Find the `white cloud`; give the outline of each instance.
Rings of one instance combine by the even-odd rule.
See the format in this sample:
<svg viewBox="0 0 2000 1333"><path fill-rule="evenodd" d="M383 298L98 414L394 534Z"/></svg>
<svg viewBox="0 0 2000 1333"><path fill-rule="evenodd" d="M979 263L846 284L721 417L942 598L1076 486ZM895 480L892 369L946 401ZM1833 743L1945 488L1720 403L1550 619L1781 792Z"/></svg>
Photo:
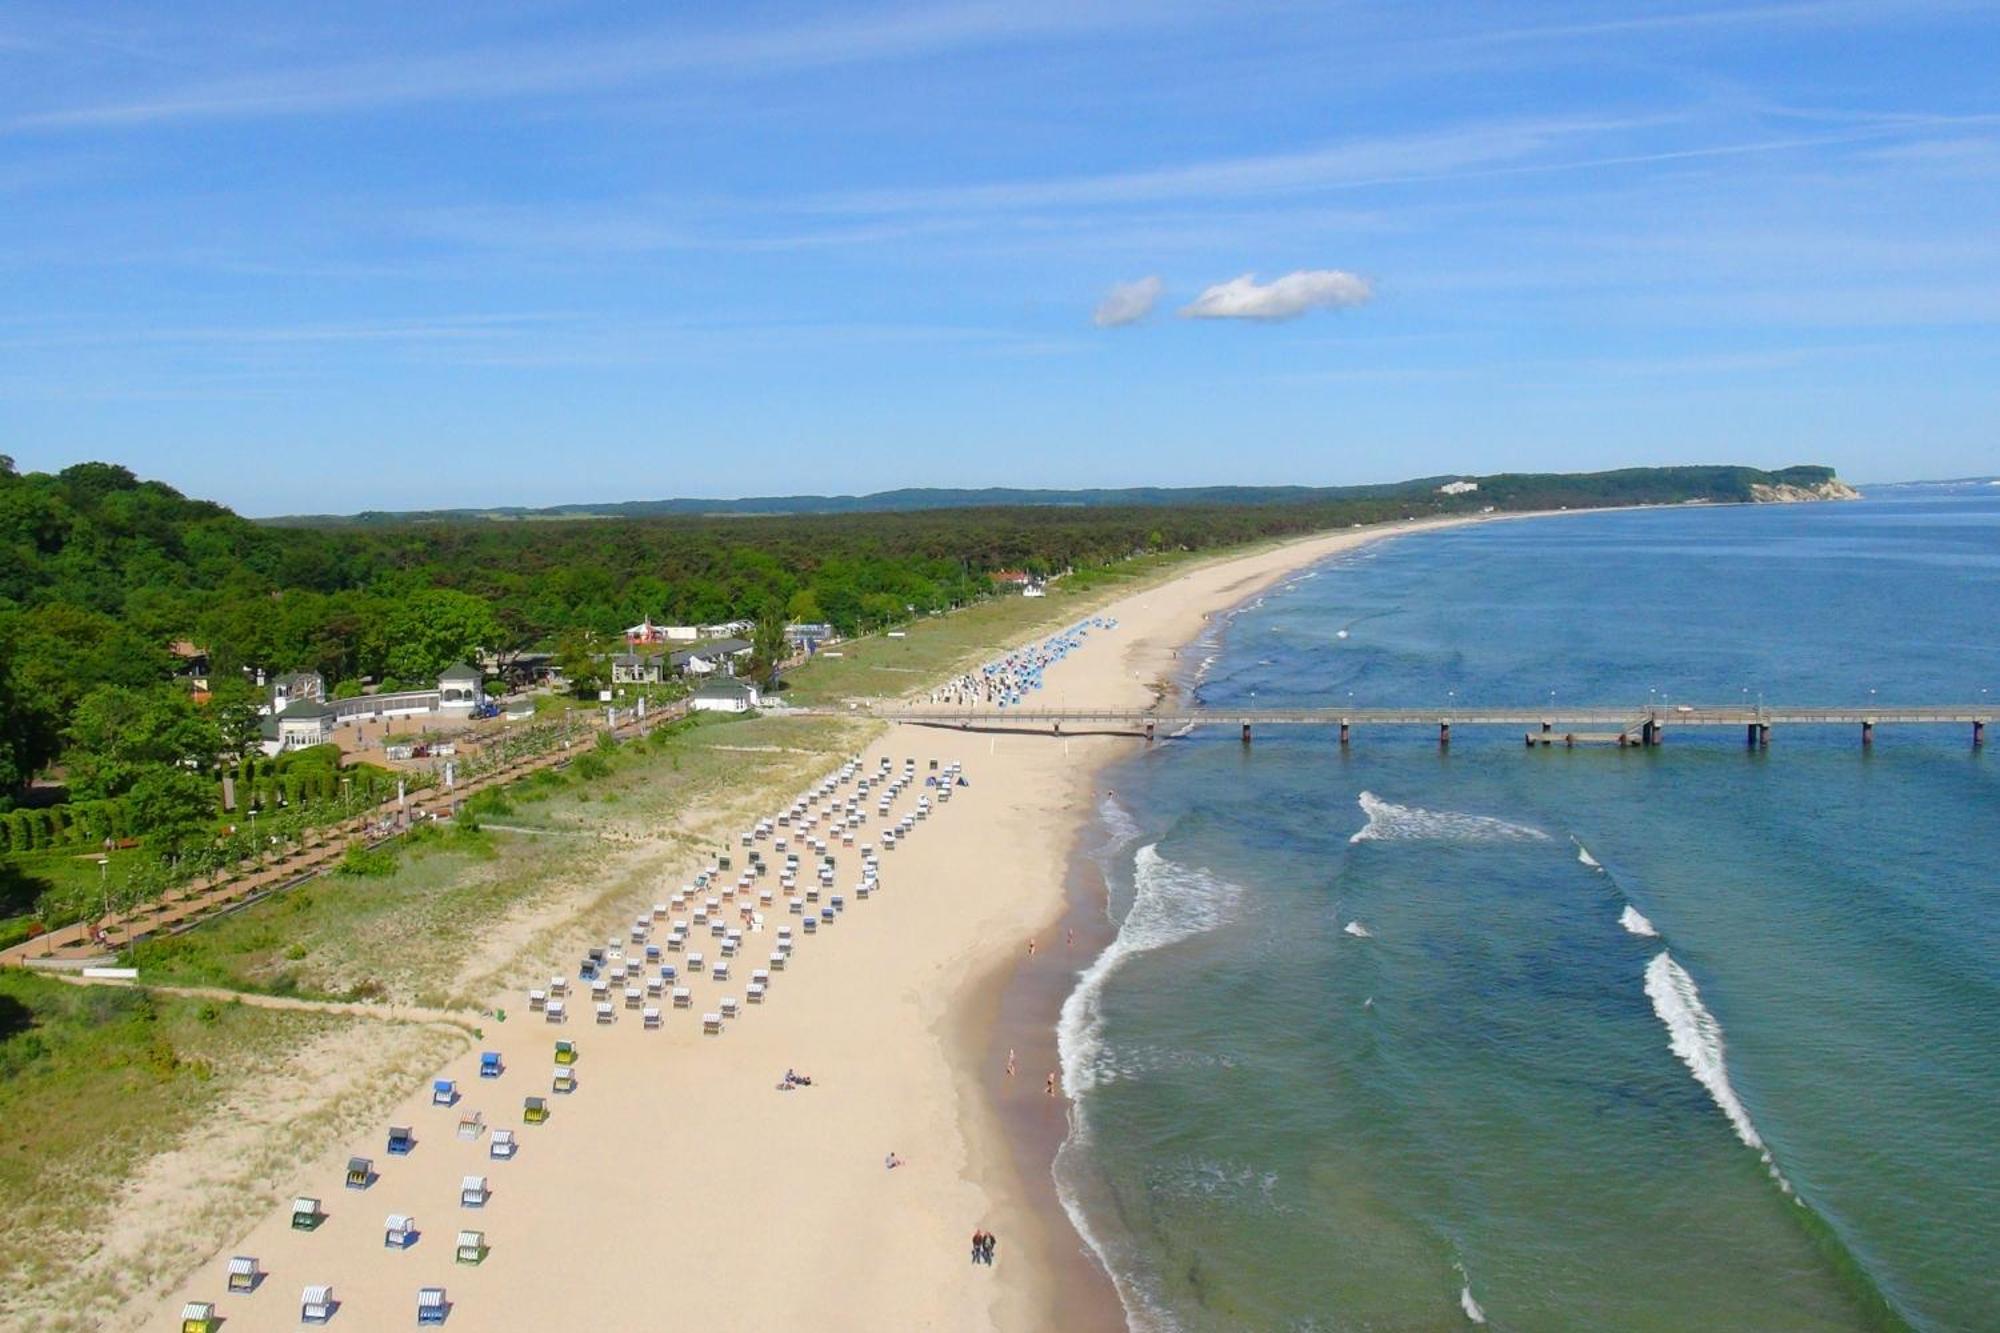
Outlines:
<svg viewBox="0 0 2000 1333"><path fill-rule="evenodd" d="M1273 321L1292 319L1313 309L1354 307L1372 300L1372 287L1366 279L1344 270L1300 270L1260 285L1251 273L1208 287L1179 312L1185 318L1242 319Z"/></svg>
<svg viewBox="0 0 2000 1333"><path fill-rule="evenodd" d="M1135 281L1115 284L1098 305L1093 315L1093 322L1099 328L1116 328L1139 322L1153 311L1163 291L1163 284L1159 276L1148 276Z"/></svg>

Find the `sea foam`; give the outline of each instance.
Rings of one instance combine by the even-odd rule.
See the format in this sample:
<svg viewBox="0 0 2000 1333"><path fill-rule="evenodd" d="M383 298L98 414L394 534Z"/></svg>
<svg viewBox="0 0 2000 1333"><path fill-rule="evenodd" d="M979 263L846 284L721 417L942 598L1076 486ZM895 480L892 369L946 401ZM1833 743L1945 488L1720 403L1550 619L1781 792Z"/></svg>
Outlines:
<svg viewBox="0 0 2000 1333"><path fill-rule="evenodd" d="M1577 845L1579 862L1587 867L1594 869L1602 869L1601 865L1585 846L1578 841Z"/></svg>
<svg viewBox="0 0 2000 1333"><path fill-rule="evenodd" d="M1634 935L1644 937L1657 937L1658 933L1652 922L1633 906L1627 903L1619 918L1619 923L1625 930Z"/></svg>
<svg viewBox="0 0 2000 1333"><path fill-rule="evenodd" d="M1103 1052L1101 996L1109 979L1128 959L1210 931L1225 921L1242 892L1238 885L1198 868L1181 865L1159 855L1156 844L1146 844L1134 856L1134 899L1114 939L1080 976L1077 985L1064 1002L1057 1024L1058 1056L1070 1105L1070 1133L1058 1151L1055 1172L1058 1199L1076 1230L1110 1275L1131 1327L1167 1331L1176 1326L1164 1309L1114 1262L1080 1204L1073 1179L1080 1166L1076 1157L1088 1139L1084 1093L1101 1081Z"/></svg>
<svg viewBox="0 0 2000 1333"><path fill-rule="evenodd" d="M1066 1088L1072 1097L1080 1096L1099 1081L1102 1035L1101 993L1108 980L1127 960L1212 930L1225 920L1241 893L1240 887L1207 871L1176 863L1159 855L1156 843L1140 847L1134 858L1134 899L1114 939L1081 975L1077 985L1065 1001L1057 1025L1058 1051Z"/></svg>
<svg viewBox="0 0 2000 1333"><path fill-rule="evenodd" d="M1372 938L1372 933L1358 921L1350 921L1343 928L1345 934L1358 938Z"/></svg>
<svg viewBox="0 0 2000 1333"><path fill-rule="evenodd" d="M1492 817L1398 805L1363 790L1358 802L1369 822L1350 838L1350 844L1377 841L1434 841L1471 842L1545 841L1548 835L1536 829Z"/></svg>
<svg viewBox="0 0 2000 1333"><path fill-rule="evenodd" d="M1789 1194L1791 1190L1728 1078L1722 1027L1702 1002L1695 980L1664 950L1653 958L1645 970L1645 989L1655 1011L1668 1030L1670 1049L1683 1061L1726 1116L1741 1142L1757 1151L1775 1181Z"/></svg>
<svg viewBox="0 0 2000 1333"><path fill-rule="evenodd" d="M1468 1284L1461 1287L1460 1306L1467 1319L1473 1324L1483 1325L1487 1322L1484 1310L1474 1298Z"/></svg>

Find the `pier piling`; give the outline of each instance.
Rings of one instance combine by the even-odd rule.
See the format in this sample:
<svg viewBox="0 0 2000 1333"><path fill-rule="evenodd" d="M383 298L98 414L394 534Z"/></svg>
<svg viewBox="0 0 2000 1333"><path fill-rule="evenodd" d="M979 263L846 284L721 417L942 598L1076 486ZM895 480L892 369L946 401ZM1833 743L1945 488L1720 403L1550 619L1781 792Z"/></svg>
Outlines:
<svg viewBox="0 0 2000 1333"><path fill-rule="evenodd" d="M1983 746L1985 724L1984 720L1975 720L1972 724L1972 743L1975 748Z"/></svg>
<svg viewBox="0 0 2000 1333"><path fill-rule="evenodd" d="M1342 719L1339 724L1339 743L1343 748L1350 744L1350 724L1347 719Z"/></svg>
<svg viewBox="0 0 2000 1333"><path fill-rule="evenodd" d="M1746 747L1755 748L1759 745L1759 728L1757 723L1752 722L1746 725Z"/></svg>
<svg viewBox="0 0 2000 1333"><path fill-rule="evenodd" d="M1872 747L1874 736L1874 719L1864 719L1861 725L1861 743L1864 748Z"/></svg>
<svg viewBox="0 0 2000 1333"><path fill-rule="evenodd" d="M1241 723L1241 743L1246 746L1251 745L1252 735L1252 730L1251 723L1246 720Z"/></svg>
<svg viewBox="0 0 2000 1333"><path fill-rule="evenodd" d="M1441 749L1449 748L1450 740L1450 731L1451 725L1449 720L1441 720L1439 724L1439 745Z"/></svg>

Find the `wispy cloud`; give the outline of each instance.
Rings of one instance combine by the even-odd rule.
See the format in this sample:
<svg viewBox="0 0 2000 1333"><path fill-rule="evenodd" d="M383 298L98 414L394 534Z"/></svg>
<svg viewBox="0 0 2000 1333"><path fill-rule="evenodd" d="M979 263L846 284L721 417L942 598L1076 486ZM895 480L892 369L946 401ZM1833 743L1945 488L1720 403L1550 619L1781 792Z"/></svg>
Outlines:
<svg viewBox="0 0 2000 1333"><path fill-rule="evenodd" d="M1335 309L1363 305L1373 297L1372 285L1363 277L1341 270L1303 270L1284 275L1267 284L1259 284L1252 273L1210 286L1179 312L1184 318L1235 319L1271 322L1293 319L1314 309Z"/></svg>
<svg viewBox="0 0 2000 1333"><path fill-rule="evenodd" d="M1100 302L1093 313L1093 323L1101 329L1127 326L1145 319L1155 308L1163 291L1163 281L1157 276L1148 276L1137 280L1114 285Z"/></svg>
<svg viewBox="0 0 2000 1333"><path fill-rule="evenodd" d="M740 79L1016 44L1119 26L1141 18L1141 6L1123 4L1105 6L977 1L953 5L892 7L804 24L701 31L657 29L598 40L488 47L457 52L272 70L187 84L145 96L54 109L17 116L7 126L15 131L104 128L185 121L351 113L414 104L479 101L603 90L695 72Z"/></svg>

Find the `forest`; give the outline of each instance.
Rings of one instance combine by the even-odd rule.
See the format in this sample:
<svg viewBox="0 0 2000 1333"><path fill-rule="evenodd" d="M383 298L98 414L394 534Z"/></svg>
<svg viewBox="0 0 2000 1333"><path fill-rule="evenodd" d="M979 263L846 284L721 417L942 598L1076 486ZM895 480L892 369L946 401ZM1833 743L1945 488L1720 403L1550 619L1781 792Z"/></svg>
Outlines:
<svg viewBox="0 0 2000 1333"><path fill-rule="evenodd" d="M1338 527L1455 511L1747 499L1753 482L1823 482L1831 469L1663 468L1574 475L1506 474L1481 478L1474 492L1440 495L1436 480L1338 490L1260 491L1258 502L1222 501L1217 490L1143 492L1146 502L986 505L823 514L261 524L110 463L82 463L54 473L21 472L0 456L0 811L12 805L35 777L57 771L77 801L138 797L138 813L190 801L193 788L172 776L230 763L254 746L260 695L245 682L245 671L317 670L339 691L427 681L452 661L539 647L580 654L641 619L684 624L760 617L829 622L848 636L994 595L993 572L1012 568L1051 576L1161 550L1202 550ZM214 690L199 708L176 678L176 641L206 649Z"/></svg>

